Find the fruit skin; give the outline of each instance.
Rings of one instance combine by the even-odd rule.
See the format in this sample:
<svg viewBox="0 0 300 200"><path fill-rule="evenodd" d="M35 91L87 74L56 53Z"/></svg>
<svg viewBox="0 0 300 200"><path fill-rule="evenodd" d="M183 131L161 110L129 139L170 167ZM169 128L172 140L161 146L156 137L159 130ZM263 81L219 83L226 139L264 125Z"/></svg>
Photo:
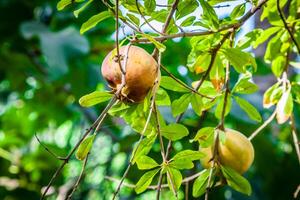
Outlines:
<svg viewBox="0 0 300 200"><path fill-rule="evenodd" d="M220 140L218 149L219 155L219 160L222 165L227 166L233 169L242 174L248 170L252 163L254 159L254 150L252 145L250 141L241 133L237 131L230 129L225 129L225 133L226 139L224 145ZM211 167L212 162L209 162L212 157L213 147L211 146L206 148L202 148L199 150L207 155L204 158L200 160L203 167L207 168Z"/></svg>
<svg viewBox="0 0 300 200"><path fill-rule="evenodd" d="M126 60L126 53L128 47L128 55L126 67L126 85L122 88L120 99L125 100L133 102L140 102L144 99L148 92L153 86L155 81L158 74L158 65L154 58L147 52L143 49L139 47L135 46L122 46L119 51L121 58L121 63L123 67ZM102 64L101 71L102 75L107 81L109 85L115 93L121 85L122 79L122 73L119 66L118 62L116 58L116 50L113 50L106 56Z"/></svg>

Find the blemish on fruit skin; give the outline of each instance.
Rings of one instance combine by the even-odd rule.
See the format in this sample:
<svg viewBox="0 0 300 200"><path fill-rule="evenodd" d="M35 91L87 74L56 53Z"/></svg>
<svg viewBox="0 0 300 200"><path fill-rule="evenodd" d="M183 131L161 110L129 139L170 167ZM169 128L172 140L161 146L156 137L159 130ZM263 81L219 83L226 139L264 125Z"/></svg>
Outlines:
<svg viewBox="0 0 300 200"><path fill-rule="evenodd" d="M157 72L158 64L150 54L143 49L139 47L135 46L130 46L127 52L127 46L120 47L120 53L125 57L124 53L128 52L128 55L126 69L126 82L125 89L122 93L120 97L121 100L130 100L130 102L141 102L145 97L150 89L152 88L157 77ZM117 90L117 85L121 84L122 76L118 62L115 62L110 59L113 52L112 50L105 58L102 64L101 71L103 76L107 81L110 87L115 91Z"/></svg>

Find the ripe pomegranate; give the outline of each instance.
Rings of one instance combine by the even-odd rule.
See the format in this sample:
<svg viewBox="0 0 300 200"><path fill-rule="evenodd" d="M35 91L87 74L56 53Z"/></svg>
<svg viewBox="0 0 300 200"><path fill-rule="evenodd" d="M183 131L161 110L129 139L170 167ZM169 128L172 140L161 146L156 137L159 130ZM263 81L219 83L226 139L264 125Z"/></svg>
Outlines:
<svg viewBox="0 0 300 200"><path fill-rule="evenodd" d="M219 160L221 165L227 166L233 169L242 174L248 170L252 163L254 159L254 150L252 145L250 141L241 133L237 131L230 129L226 129L225 132L226 138L224 144L220 141L218 149L219 155ZM204 158L200 160L203 167L207 168L211 167L212 162L209 161L212 159L213 149L212 147L202 148L199 150L207 155Z"/></svg>
<svg viewBox="0 0 300 200"><path fill-rule="evenodd" d="M126 53L128 52L127 62L126 67L126 74L125 79L126 83L121 92L119 99L132 102L140 102L144 99L148 92L153 86L158 74L158 65L154 58L147 52L143 49L139 47L135 46L122 46L119 50L120 57L120 61L123 67L125 65L126 57ZM109 85L115 93L121 85L122 79L122 73L119 66L117 55L117 51L113 50L106 56L102 64L101 71L103 76L107 81Z"/></svg>

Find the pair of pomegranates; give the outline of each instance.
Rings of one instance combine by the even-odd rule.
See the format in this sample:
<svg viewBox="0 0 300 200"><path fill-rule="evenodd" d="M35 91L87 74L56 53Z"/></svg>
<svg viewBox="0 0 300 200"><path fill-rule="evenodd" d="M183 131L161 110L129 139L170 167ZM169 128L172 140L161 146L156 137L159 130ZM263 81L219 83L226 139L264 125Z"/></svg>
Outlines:
<svg viewBox="0 0 300 200"><path fill-rule="evenodd" d="M139 102L143 101L149 91L153 86L158 76L160 76L158 72L159 68L157 62L150 54L140 47L134 46L124 46L119 49L119 56L115 55L118 53L115 50L111 51L104 59L101 70L103 76L107 81L111 89L115 92L123 86L118 97L122 100L133 102ZM237 131L226 129L225 134L226 138L224 144L219 142L218 151L218 156L220 164L228 166L234 169L239 173L243 173L248 170L254 159L254 151L251 142L242 134ZM199 149L206 154L206 157L201 160L203 167L207 168L211 167L211 160L213 152L213 148L211 147ZM120 67L126 67L125 72L125 86L122 85L122 71ZM122 66L120 66L119 61L120 61Z"/></svg>

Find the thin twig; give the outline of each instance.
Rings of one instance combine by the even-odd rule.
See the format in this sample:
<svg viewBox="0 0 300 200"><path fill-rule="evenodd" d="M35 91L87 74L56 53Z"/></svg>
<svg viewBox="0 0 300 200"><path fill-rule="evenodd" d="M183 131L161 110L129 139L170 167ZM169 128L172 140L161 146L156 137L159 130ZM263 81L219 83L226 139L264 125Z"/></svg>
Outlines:
<svg viewBox="0 0 300 200"><path fill-rule="evenodd" d="M48 153L54 157L59 160L63 160L66 158L64 158L60 156L59 156L50 150L46 145L41 142L36 133L34 134L36 138L40 145L42 145L42 146Z"/></svg>
<svg viewBox="0 0 300 200"><path fill-rule="evenodd" d="M179 0L175 0L173 4L172 5L171 9L163 26L162 31L162 33L166 33L167 31L167 29L169 25L175 11L179 2Z"/></svg>
<svg viewBox="0 0 300 200"><path fill-rule="evenodd" d="M141 11L140 8L139 3L138 5L138 0L135 0L136 6L138 11L140 15L144 20L147 25L154 31L161 35L165 35L164 34L160 32L151 25L149 21L148 23L148 21Z"/></svg>
<svg viewBox="0 0 300 200"><path fill-rule="evenodd" d="M225 25L219 28L218 30L214 31L210 30L206 31L193 31L181 33L171 34L163 36L154 37L155 40L160 41L164 41L164 40L177 38L186 37L201 36L213 34L219 32L233 28L237 28L236 29L240 27L264 5L268 0L263 0L259 1L258 5L249 10L238 22L229 25ZM139 38L141 39L136 38L130 41L135 42L141 42L141 43L145 42L149 42L150 41L146 38Z"/></svg>
<svg viewBox="0 0 300 200"><path fill-rule="evenodd" d="M189 200L189 182L186 182L185 185L185 200Z"/></svg>
<svg viewBox="0 0 300 200"><path fill-rule="evenodd" d="M134 159L138 148L140 145L143 139L145 133L150 122L151 116L153 112L155 99L156 89L155 89L153 93L153 94L150 107L149 113L143 129L141 133L140 133L141 135L137 144L132 154L131 159L122 177L112 198L112 200L114 200L119 192L124 181L132 165L134 164L132 160ZM153 88L157 88L156 85L158 83L157 79Z"/></svg>
<svg viewBox="0 0 300 200"><path fill-rule="evenodd" d="M295 199L297 198L300 191L300 185L298 185L296 191L295 189L294 195L293 195Z"/></svg>
<svg viewBox="0 0 300 200"><path fill-rule="evenodd" d="M260 133L269 123L271 123L274 118L275 118L276 114L276 109L275 109L270 117L259 127L251 134L248 138L250 141Z"/></svg>
<svg viewBox="0 0 300 200"><path fill-rule="evenodd" d="M123 68L121 64L121 60L119 48L119 0L116 0L116 5L115 12L116 22L115 24L116 34L115 38L116 42L117 58L117 61L119 65L120 70L122 73L122 81L124 80L125 81L125 70ZM124 78L123 80L123 78L123 76Z"/></svg>
<svg viewBox="0 0 300 200"><path fill-rule="evenodd" d="M67 200L71 200L72 196L78 187L81 180L82 180L84 173L84 171L86 167L89 156L89 152L84 160L82 168L79 176L76 182L73 187L72 191L71 192L68 196Z"/></svg>
<svg viewBox="0 0 300 200"><path fill-rule="evenodd" d="M109 109L113 106L117 99L116 94L110 101L102 112L97 119L92 125L89 129L87 129L83 136L81 138L76 144L67 156L63 159L63 163L60 166L55 172L42 194L41 199L42 200L44 199L47 193L55 179L56 179L61 172L64 167L69 161L71 157L75 152L79 146L83 141L90 133L99 123L101 121L103 121L103 117L104 119Z"/></svg>
<svg viewBox="0 0 300 200"><path fill-rule="evenodd" d="M169 72L167 68L161 64L162 65L160 65L163 70L174 80L181 85L192 92L197 94L208 99L215 99L212 97L210 97L204 94L199 93L198 91L191 87L190 87L186 84L176 77L170 72Z"/></svg>
<svg viewBox="0 0 300 200"><path fill-rule="evenodd" d="M120 19L120 20L134 31L139 33L143 33L142 32L139 28L140 27L136 27L127 21L123 18ZM114 14L116 14L114 9L111 7L107 1L108 0L101 0L104 5Z"/></svg>
<svg viewBox="0 0 300 200"><path fill-rule="evenodd" d="M298 159L300 165L300 149L299 145L300 145L297 135L296 126L294 116L295 115L291 114L290 119L290 123L292 131L293 140L295 148L295 149Z"/></svg>
<svg viewBox="0 0 300 200"><path fill-rule="evenodd" d="M297 49L298 53L299 55L300 53L300 47L295 38L293 34L291 29L289 27L287 23L284 15L280 7L280 2L281 1L277 0L277 3L276 4L279 15L283 23L285 28L288 32L291 38Z"/></svg>

